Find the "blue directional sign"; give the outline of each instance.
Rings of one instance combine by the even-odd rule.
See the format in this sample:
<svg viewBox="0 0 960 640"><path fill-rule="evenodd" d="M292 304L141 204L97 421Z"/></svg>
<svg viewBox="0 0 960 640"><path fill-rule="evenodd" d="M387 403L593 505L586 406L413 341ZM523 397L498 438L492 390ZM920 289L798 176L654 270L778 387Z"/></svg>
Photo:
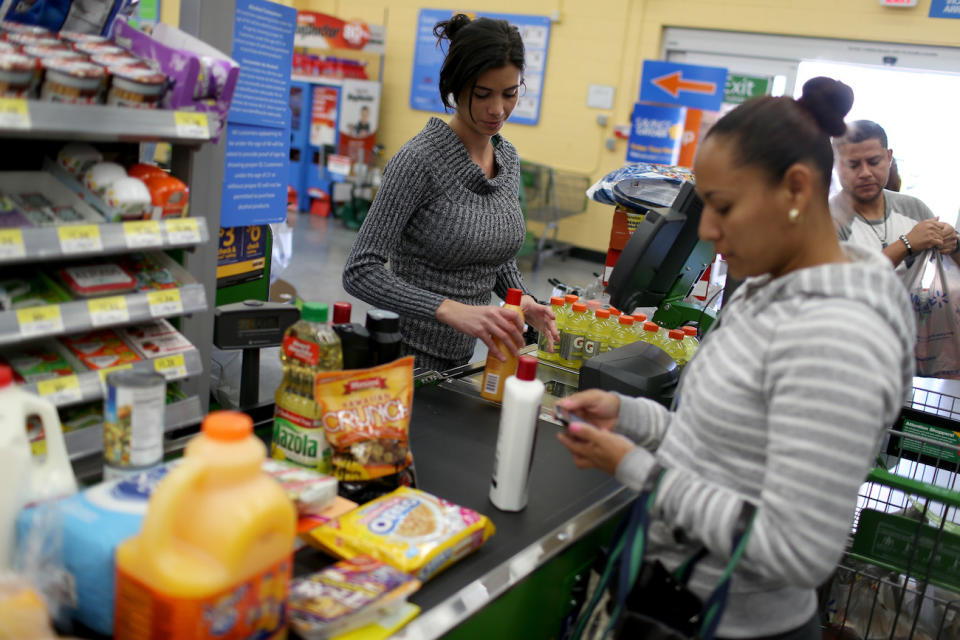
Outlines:
<svg viewBox="0 0 960 640"><path fill-rule="evenodd" d="M931 0L931 4L929 12L929 17L936 18L947 18L960 19L960 0Z"/></svg>
<svg viewBox="0 0 960 640"><path fill-rule="evenodd" d="M639 100L642 101L683 106L711 111L716 111L720 109L723 101L727 72L725 68L702 66L652 60L644 60L640 88Z"/></svg>

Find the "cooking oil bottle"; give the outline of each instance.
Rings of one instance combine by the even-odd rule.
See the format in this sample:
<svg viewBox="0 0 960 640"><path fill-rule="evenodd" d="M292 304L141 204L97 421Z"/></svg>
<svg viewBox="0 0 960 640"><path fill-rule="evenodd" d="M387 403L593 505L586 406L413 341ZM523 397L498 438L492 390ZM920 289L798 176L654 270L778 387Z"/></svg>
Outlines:
<svg viewBox="0 0 960 640"><path fill-rule="evenodd" d="M314 399L313 382L318 372L342 369L342 351L339 338L328 322L328 307L325 303L307 302L303 305L301 319L287 330L281 350L281 359L284 372L282 381L275 395L276 408L270 456L280 460L286 460L327 473L332 472L332 452L326 440L319 407Z"/></svg>

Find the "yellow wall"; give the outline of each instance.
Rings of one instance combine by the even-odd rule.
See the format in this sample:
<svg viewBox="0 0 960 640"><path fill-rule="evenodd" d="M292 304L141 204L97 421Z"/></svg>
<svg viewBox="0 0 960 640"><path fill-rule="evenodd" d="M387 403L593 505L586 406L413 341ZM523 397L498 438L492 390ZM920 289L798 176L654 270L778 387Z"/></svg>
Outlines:
<svg viewBox="0 0 960 640"><path fill-rule="evenodd" d="M420 0L287 0L286 4L386 26L387 39L379 136L388 157L421 128L430 114L408 108L418 10L422 7L475 9L492 12L550 15L558 11L559 19L552 27L539 126L507 125L503 134L517 146L522 158L589 175L593 181L624 163L625 142L619 140L614 151L606 151L603 141L612 136L613 124L627 122L638 90L642 60L659 57L663 27L669 26L953 46L958 42L958 21L927 18L930 0L921 0L914 9L887 9L874 0L581 0L484 0L471 4L435 2ZM563 220L560 237L581 247L602 251L607 248L611 207L591 203L586 213ZM615 105L606 128L596 124L596 115L605 112L585 107L588 84L604 84L617 86ZM172 10L173 0L163 2L164 17Z"/></svg>

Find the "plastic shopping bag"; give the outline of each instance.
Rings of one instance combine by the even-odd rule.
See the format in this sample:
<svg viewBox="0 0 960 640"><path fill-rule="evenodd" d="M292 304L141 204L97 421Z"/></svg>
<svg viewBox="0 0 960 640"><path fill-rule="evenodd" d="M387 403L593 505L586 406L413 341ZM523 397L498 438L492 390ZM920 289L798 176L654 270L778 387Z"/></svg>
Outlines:
<svg viewBox="0 0 960 640"><path fill-rule="evenodd" d="M960 379L960 267L949 257L943 257L939 251L932 250L923 256L927 263L925 269L918 269L914 282L910 284L909 291L917 322L917 343L915 348L916 366L916 375L937 378ZM923 286L924 273L932 269L933 277L928 286Z"/></svg>

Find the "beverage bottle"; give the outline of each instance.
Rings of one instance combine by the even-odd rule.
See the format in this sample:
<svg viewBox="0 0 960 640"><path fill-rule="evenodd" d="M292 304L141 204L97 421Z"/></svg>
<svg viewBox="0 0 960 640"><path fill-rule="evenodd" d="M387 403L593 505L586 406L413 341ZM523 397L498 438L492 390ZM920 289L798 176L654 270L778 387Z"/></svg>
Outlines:
<svg viewBox="0 0 960 640"><path fill-rule="evenodd" d="M215 411L202 422L202 432L188 443L183 460L160 481L150 498L139 534L119 544L115 556L116 567L114 637L120 640L151 638L285 638L288 585L292 571L292 554L296 524L296 509L279 484L260 469L267 449L253 433L253 422L248 415L232 411Z"/></svg>
<svg viewBox="0 0 960 640"><path fill-rule="evenodd" d="M396 312L378 309L372 309L367 312L366 321L366 327L370 336L371 366L390 363L401 357L401 351L402 337L400 331L399 316Z"/></svg>
<svg viewBox="0 0 960 640"><path fill-rule="evenodd" d="M331 326L340 340L343 363L343 369L359 369L371 366L371 339L369 331L361 324L346 322L344 323L335 323Z"/></svg>
<svg viewBox="0 0 960 640"><path fill-rule="evenodd" d="M561 341L560 362L569 368L579 368L582 364L584 349L584 344L591 320L586 311L586 307L584 303L577 302L572 304L572 312L566 323L566 331Z"/></svg>
<svg viewBox="0 0 960 640"><path fill-rule="evenodd" d="M643 326L644 334L641 339L657 346L665 351L667 350L668 342L669 338L666 336L665 332L661 331L659 325L653 322L646 322Z"/></svg>
<svg viewBox="0 0 960 640"><path fill-rule="evenodd" d="M496 402L502 401L505 379L516 372L518 356L514 355L499 339L495 339L497 346L506 357L506 361L502 361L491 354L488 354L482 380L481 395L486 399ZM523 320L523 314L520 305L523 293L520 289L508 288L504 308L512 310L521 315L521 323Z"/></svg>
<svg viewBox="0 0 960 640"><path fill-rule="evenodd" d="M691 359L697 350L700 343L697 337L698 331L696 327L690 326L685 326L681 328L685 335L683 342L685 348L687 352L687 362Z"/></svg>
<svg viewBox="0 0 960 640"><path fill-rule="evenodd" d="M553 346L553 352L548 351L548 337L545 332L541 332L538 339L538 345L537 358L543 361L553 362L558 360L560 346L559 342L555 342ZM551 308L554 314L556 325L559 332L561 329L561 319L563 314L565 301L564 298L555 296L550 299Z"/></svg>
<svg viewBox="0 0 960 640"><path fill-rule="evenodd" d="M685 365L688 361L686 349L683 344L684 332L678 329L673 329L668 332L668 337L669 341L666 347L665 351L676 361L679 366Z"/></svg>
<svg viewBox="0 0 960 640"><path fill-rule="evenodd" d="M567 334L567 326L573 314L572 305L579 300L578 296L571 294L564 295L563 318L562 326L558 321L558 330L560 334L560 341L559 345L555 346L555 353L557 354L556 361L566 366L574 366L564 360L562 356L564 340L568 341L571 339Z"/></svg>
<svg viewBox="0 0 960 640"><path fill-rule="evenodd" d="M333 315L332 324L335 325L339 324L350 323L352 305L348 302L335 302L333 306Z"/></svg>
<svg viewBox="0 0 960 640"><path fill-rule="evenodd" d="M589 326L584 347L584 360L591 358L608 350L610 333L609 328L609 310L603 309L597 309L594 314L594 317Z"/></svg>
<svg viewBox="0 0 960 640"><path fill-rule="evenodd" d="M526 507L528 496L529 474L532 464L541 402L545 387L544 383L536 378L537 359L530 356L520 356L516 375L506 379L500 419L494 466L489 496L492 503L499 509L505 511L520 511Z"/></svg>
<svg viewBox="0 0 960 640"><path fill-rule="evenodd" d="M281 360L284 371L282 381L275 395L275 417L270 456L280 460L287 460L329 474L332 470L332 453L324 433L321 410L314 398L313 385L316 373L344 368L341 344L336 333L328 323L328 307L324 303L304 302L301 319L286 330L281 350Z"/></svg>
<svg viewBox="0 0 960 640"><path fill-rule="evenodd" d="M626 345L634 341L634 334L633 329L634 319L628 315L621 315L618 320L618 326L612 334L610 338L610 349L615 349Z"/></svg>
<svg viewBox="0 0 960 640"><path fill-rule="evenodd" d="M634 322L635 320L635 325L639 325L642 327L643 323L645 323L648 319L646 315L642 313L633 314Z"/></svg>
<svg viewBox="0 0 960 640"><path fill-rule="evenodd" d="M0 365L0 488L0 572L12 569L15 540L15 522L20 509L28 504L75 493L77 486L63 437L61 424L55 406L46 399L27 392L13 385L13 371L8 365ZM27 434L27 422L30 415L38 415L43 425L46 448L45 457L42 461L33 457Z"/></svg>

